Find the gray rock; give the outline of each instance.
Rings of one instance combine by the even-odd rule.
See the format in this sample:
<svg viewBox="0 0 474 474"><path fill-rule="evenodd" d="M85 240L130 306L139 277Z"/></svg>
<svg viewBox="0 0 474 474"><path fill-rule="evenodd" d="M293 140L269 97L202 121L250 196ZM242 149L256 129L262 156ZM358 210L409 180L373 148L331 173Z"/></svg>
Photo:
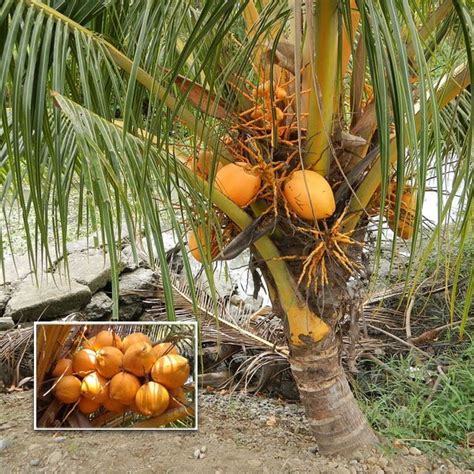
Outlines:
<svg viewBox="0 0 474 474"><path fill-rule="evenodd" d="M10 317L0 317L0 330L6 330L10 329L14 326L14 322L12 318Z"/></svg>
<svg viewBox="0 0 474 474"><path fill-rule="evenodd" d="M199 459L204 459L206 457L205 453L202 453L202 451L199 455Z"/></svg>
<svg viewBox="0 0 474 474"><path fill-rule="evenodd" d="M111 318L112 312L113 301L105 292L99 291L93 295L90 302L82 311L85 320L92 320L92 321L104 319L107 320Z"/></svg>
<svg viewBox="0 0 474 474"><path fill-rule="evenodd" d="M132 272L122 274L119 281L119 288L120 302L126 304L141 302L143 297L140 293L145 290L149 290L155 288L157 284L157 277L154 271L144 268L139 268Z"/></svg>
<svg viewBox="0 0 474 474"><path fill-rule="evenodd" d="M200 449L201 453L205 453L207 451L207 447L206 446L202 446Z"/></svg>
<svg viewBox="0 0 474 474"><path fill-rule="evenodd" d="M40 460L38 459L32 459L30 462L30 466L39 466L40 462Z"/></svg>
<svg viewBox="0 0 474 474"><path fill-rule="evenodd" d="M54 281L52 275L43 273L38 276L39 286L30 278L26 279L20 284L5 308L5 316L11 317L15 322L22 321L33 321L39 319L48 320L79 310L89 303L91 297L91 293L88 287L75 282L57 278L57 276Z"/></svg>
<svg viewBox="0 0 474 474"><path fill-rule="evenodd" d="M119 312L119 319L127 321L137 320L143 311L143 306L141 302L137 303L127 304L120 303Z"/></svg>
<svg viewBox="0 0 474 474"><path fill-rule="evenodd" d="M93 293L106 286L111 279L111 268L108 256L99 251L88 251L90 252L74 253L68 256L68 266L70 278L81 284L89 286L91 292Z"/></svg>
<svg viewBox="0 0 474 474"><path fill-rule="evenodd" d="M10 284L1 285L0 288L0 316L3 315L6 305L11 297L13 290L12 284L8 283ZM0 274L1 272L1 267L0 269Z"/></svg>
<svg viewBox="0 0 474 474"><path fill-rule="evenodd" d="M66 437L61 436L53 438L53 441L56 443L61 443L65 441L66 439Z"/></svg>
<svg viewBox="0 0 474 474"><path fill-rule="evenodd" d="M54 451L49 455L47 460L47 464L52 465L54 465L58 463L62 458L62 454L59 450L55 450L57 451Z"/></svg>
<svg viewBox="0 0 474 474"><path fill-rule="evenodd" d="M2 285L16 281L24 279L27 275L31 273L31 269L29 259L27 255L13 257L12 255L4 255L3 269L5 273L5 276L2 271L2 267L0 264L0 285Z"/></svg>
<svg viewBox="0 0 474 474"><path fill-rule="evenodd" d="M11 442L11 441L5 438L1 438L0 441L0 451L2 451L10 447L12 443Z"/></svg>
<svg viewBox="0 0 474 474"><path fill-rule="evenodd" d="M200 457L201 453L199 449L196 449L193 453L193 458L196 459L200 459Z"/></svg>
<svg viewBox="0 0 474 474"><path fill-rule="evenodd" d="M146 267L148 262L147 258L147 254L141 250L137 248L136 253L137 260L135 260L132 249L132 246L129 244L124 247L121 254L122 260L124 264L124 269L131 271L135 270L140 267Z"/></svg>
<svg viewBox="0 0 474 474"><path fill-rule="evenodd" d="M409 447L409 452L411 455L418 456L422 454L422 453L419 449L415 447L411 447L410 449Z"/></svg>
<svg viewBox="0 0 474 474"><path fill-rule="evenodd" d="M84 251L95 247L94 237L85 237L83 238L73 242L68 243L66 247L67 249L68 254L83 252Z"/></svg>

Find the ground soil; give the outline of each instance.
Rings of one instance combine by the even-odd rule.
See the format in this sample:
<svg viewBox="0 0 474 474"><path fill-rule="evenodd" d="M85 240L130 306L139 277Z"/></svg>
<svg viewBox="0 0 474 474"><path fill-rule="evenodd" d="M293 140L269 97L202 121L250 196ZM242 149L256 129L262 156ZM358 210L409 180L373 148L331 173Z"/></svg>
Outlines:
<svg viewBox="0 0 474 474"><path fill-rule="evenodd" d="M397 449L384 448L376 451L355 453L348 459L323 457L318 454L308 431L301 406L263 397L220 394L204 394L200 397L199 432L90 432L34 432L32 426L32 391L0 394L0 472L16 473L33 472L56 472L72 474L81 472L118 473L126 472L201 473L221 474L226 473L348 473L366 472L379 474L400 472L419 473L451 473L464 472L447 461L431 459L419 452L410 455L407 447L399 445Z"/></svg>

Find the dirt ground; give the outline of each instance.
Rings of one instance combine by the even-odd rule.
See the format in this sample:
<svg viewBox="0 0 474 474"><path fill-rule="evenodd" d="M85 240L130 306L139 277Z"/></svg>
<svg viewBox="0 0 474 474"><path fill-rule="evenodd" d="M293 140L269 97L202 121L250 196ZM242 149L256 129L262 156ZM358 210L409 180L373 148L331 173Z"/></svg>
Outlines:
<svg viewBox="0 0 474 474"><path fill-rule="evenodd" d="M32 426L32 391L0 394L0 471L7 473L46 472L75 474L83 472L116 473L128 472L187 473L209 473L213 474L236 473L349 473L365 472L381 474L402 472L419 473L453 473L464 472L448 461L434 460L416 450L410 453L408 447L400 446L396 449L353 454L350 459L321 457L315 450L314 444L306 428L302 408L298 405L289 405L277 400L248 396L213 394L203 394L200 398L199 432L34 432Z"/></svg>

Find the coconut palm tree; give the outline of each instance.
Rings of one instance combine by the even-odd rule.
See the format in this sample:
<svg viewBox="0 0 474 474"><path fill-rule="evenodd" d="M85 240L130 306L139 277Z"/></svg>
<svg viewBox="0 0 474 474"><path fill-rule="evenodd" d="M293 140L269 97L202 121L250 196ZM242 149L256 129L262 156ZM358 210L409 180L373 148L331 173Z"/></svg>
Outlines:
<svg viewBox="0 0 474 474"><path fill-rule="evenodd" d="M106 245L113 269L117 269L117 243L125 229L132 238L143 229L149 251L159 261L169 317L173 320L173 295L162 236L163 226L170 222L184 257L184 268L192 289L194 284L189 251L201 261L214 298L213 260L228 260L246 248L251 249L252 263L262 274L275 310L284 321L291 353L291 366L316 440L322 453L344 453L377 440L354 399L341 363L341 336L356 324L366 272L367 230L375 231L378 243L372 252L377 266L386 221L393 231L393 260L398 238L411 251L406 273L417 282L428 257L445 243L447 232L455 239L459 256L450 264L456 280L450 295L454 315L462 248L472 227L472 130L471 126L472 22L467 2L462 1L292 0L288 3L268 0L224 1L71 1L3 0L0 9L0 39L1 181L4 213L13 202L20 208L32 266L53 261L54 252L66 254L68 219L73 211ZM428 186L437 192L438 218L435 226L428 227L421 210ZM472 298L473 279L471 274L461 317L466 320ZM116 271L113 284L116 315L118 278ZM414 284L405 289L412 296Z"/></svg>

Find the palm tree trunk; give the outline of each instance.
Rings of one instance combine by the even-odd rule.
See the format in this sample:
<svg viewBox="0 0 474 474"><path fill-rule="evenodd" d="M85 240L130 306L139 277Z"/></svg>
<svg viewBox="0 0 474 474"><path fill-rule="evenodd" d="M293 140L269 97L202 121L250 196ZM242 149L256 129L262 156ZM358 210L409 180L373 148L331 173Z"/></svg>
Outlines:
<svg viewBox="0 0 474 474"><path fill-rule="evenodd" d="M324 340L318 343L301 347L292 347L290 361L292 372L297 384L314 437L321 453L325 455L336 454L348 454L361 447L373 445L377 442L377 438L367 422L353 395L341 363L340 346L334 333L332 332Z"/></svg>

